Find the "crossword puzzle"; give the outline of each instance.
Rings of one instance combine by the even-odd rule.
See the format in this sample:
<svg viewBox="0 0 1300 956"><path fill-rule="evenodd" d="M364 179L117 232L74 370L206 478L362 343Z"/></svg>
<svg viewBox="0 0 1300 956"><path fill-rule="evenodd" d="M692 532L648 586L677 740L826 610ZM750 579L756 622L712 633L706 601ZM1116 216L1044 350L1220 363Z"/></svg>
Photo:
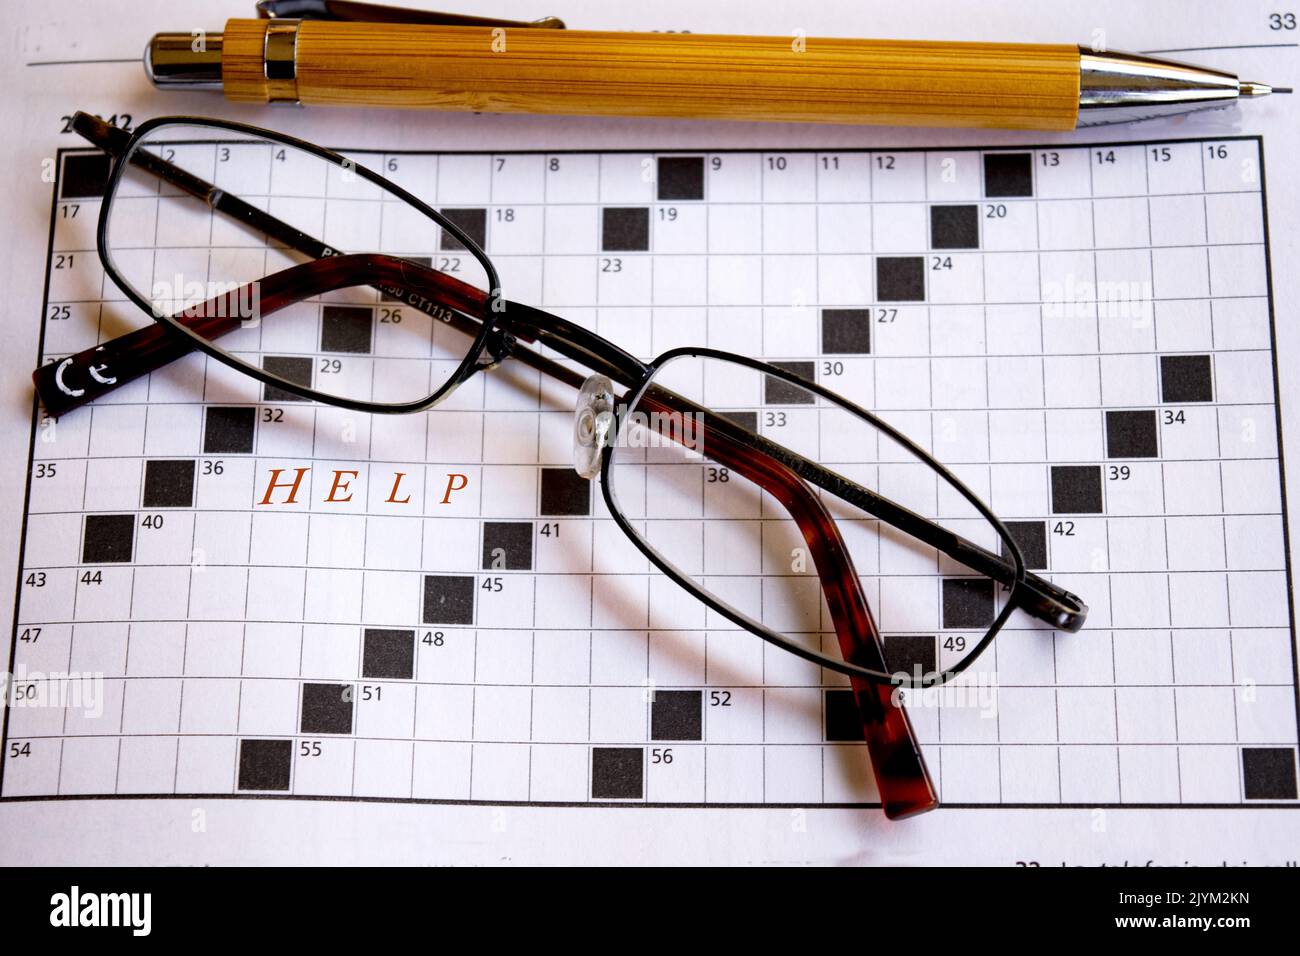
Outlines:
<svg viewBox="0 0 1300 956"><path fill-rule="evenodd" d="M1067 635L1016 613L963 684L981 687L980 704L908 691L908 710L945 805L1297 805L1297 672L1280 443L1261 139L1241 138L1032 148L758 152L347 153L428 201L488 251L508 299L541 307L594 330L646 360L674 346L705 345L769 360L875 411L942 460L1004 519L1031 568L1081 596L1091 609L1083 631ZM196 353L55 421L36 412L13 640L0 798L177 795L589 804L867 806L878 800L848 683L728 625L652 568L615 527L598 492L571 465L574 392L514 362L473 378L429 413L374 417L302 400ZM59 153L40 362L55 361L150 322L105 276L94 246L108 157L80 148ZM1000 600L991 582L947 577L881 553L876 568L859 568L893 668L935 670L952 638L987 626ZM263 358L265 368L307 386L331 364L368 359L404 305L372 289L318 300L319 350ZM881 487L913 508L938 494L873 461ZM444 232L436 248L395 250L433 264L460 245ZM791 404L790 387L770 378L763 405Z"/></svg>

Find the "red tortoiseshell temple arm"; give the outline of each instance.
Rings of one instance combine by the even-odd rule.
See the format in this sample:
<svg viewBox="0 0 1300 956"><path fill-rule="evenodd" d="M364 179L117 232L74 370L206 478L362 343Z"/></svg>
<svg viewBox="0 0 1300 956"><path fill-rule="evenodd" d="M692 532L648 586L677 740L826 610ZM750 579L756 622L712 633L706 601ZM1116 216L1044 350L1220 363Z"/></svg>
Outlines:
<svg viewBox="0 0 1300 956"><path fill-rule="evenodd" d="M750 480L778 500L796 522L813 558L844 661L887 673L882 639L862 590L861 583L837 525L819 499L797 475L775 459L724 435L704 418L702 441L710 458ZM935 808L939 801L913 729L904 709L895 703L893 685L851 676L851 684L884 813L891 819L899 819ZM673 409L648 395L640 401L651 411L673 413Z"/></svg>
<svg viewBox="0 0 1300 956"><path fill-rule="evenodd" d="M463 282L430 282L429 277L442 275L403 259L380 254L352 254L317 259L282 271L188 309L174 318L205 340L212 340L240 328L249 302L256 303L258 320L296 302L334 290L360 285L377 285L387 292L415 288L438 300L425 299L423 311L467 334L472 342L483 326L463 313L482 314L487 307L487 294ZM196 348L194 340L165 323L158 322L34 370L33 381L47 413L57 417L190 353Z"/></svg>

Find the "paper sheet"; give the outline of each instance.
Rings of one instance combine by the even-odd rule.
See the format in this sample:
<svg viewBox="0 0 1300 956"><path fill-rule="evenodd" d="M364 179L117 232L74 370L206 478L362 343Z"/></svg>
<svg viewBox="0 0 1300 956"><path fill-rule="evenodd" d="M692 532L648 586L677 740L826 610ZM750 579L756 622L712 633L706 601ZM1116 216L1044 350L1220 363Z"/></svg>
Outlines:
<svg viewBox="0 0 1300 956"><path fill-rule="evenodd" d="M252 6L148 1L126 5L61 2L6 10L4 286L0 579L17 583L11 663L17 691L63 669L102 677L87 707L10 709L0 796L0 859L8 863L364 862L1281 864L1296 856L1296 659L1282 461L1293 433L1297 216L1290 161L1298 145L1291 100L1278 96L1231 111L1067 135L238 108L211 94L162 95L145 82L137 53L154 30L212 28ZM63 128L78 108L129 125L160 114L216 115L264 125L345 150L378 169L388 157L463 153L430 201L490 213L534 207L492 230L487 251L507 259L506 294L592 326L645 359L677 344L709 344L771 360L844 363L821 379L904 426L1021 526L1050 577L1084 596L1093 614L1077 636L1014 625L995 642L998 688L978 705L909 707L946 807L900 824L861 804L876 799L862 746L836 740L837 677L797 671L752 640L734 652L623 547L597 499L573 505L567 408L538 395L535 379L501 370L457 408L484 436L476 446L410 457L445 412L364 421L364 444L305 449L268 422L244 450L211 451L212 407L268 408L262 395L174 374L63 419L46 442L28 378L42 356L64 355L147 319L83 291L98 263L85 222L99 202L67 188L80 139ZM578 28L1088 43L1175 56L1281 86L1295 82L1296 21L1271 7L1175 2L901 7L659 4L644 12L573 1L542 9L505 0L472 12L527 19L554 13ZM269 518L253 501L272 467L356 468L370 500L336 514L321 476L301 509ZM876 613L917 655L943 655L944 605L916 618L881 567ZM642 172L667 152L710 158L708 207L666 200ZM172 460L192 462L190 494L146 508L141 488ZM468 473L501 496L440 511L436 492L451 471ZM619 276L601 275L600 208L634 241ZM396 470L423 476L418 518L381 505ZM529 175L562 155L567 195L528 196ZM507 553L504 601L482 593L491 534ZM479 595L462 621L429 615L430 593L452 601L467 581ZM1075 307L1117 284L1131 315ZM326 412L290 408L316 442L333 427ZM158 514L193 537L178 545L140 523ZM888 297L898 315L861 331L862 312ZM345 714L319 705L321 688L351 687ZM512 175L492 173L492 156L509 156ZM989 173L988 150L1017 158ZM911 294L916 259L931 274Z"/></svg>

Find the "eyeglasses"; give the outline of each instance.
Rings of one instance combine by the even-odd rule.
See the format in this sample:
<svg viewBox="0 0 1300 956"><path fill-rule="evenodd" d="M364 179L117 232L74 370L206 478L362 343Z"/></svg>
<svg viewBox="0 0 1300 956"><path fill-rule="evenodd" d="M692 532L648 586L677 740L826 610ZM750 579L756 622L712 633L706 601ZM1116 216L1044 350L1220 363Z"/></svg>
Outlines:
<svg viewBox="0 0 1300 956"><path fill-rule="evenodd" d="M749 632L815 667L848 676L885 811L894 819L937 806L934 788L896 689L941 684L969 669L1017 608L1059 630L1078 631L1088 612L1082 600L1030 571L1010 531L961 480L891 424L817 382L813 363L771 364L709 347L676 348L647 363L576 323L503 297L497 270L482 248L488 225L485 210L433 209L395 179L426 192L437 172L414 156L388 160L385 177L322 147L248 125L192 117L156 118L130 134L78 112L72 128L114 158L98 222L97 246L105 271L123 295L157 322L36 370L33 381L48 413L56 417L197 350L262 384L264 402L315 401L367 413L409 413L436 407L471 377L510 358L579 391L575 420L575 465L584 478L599 476L607 512L646 559L704 605L693 613L661 595L650 615ZM906 619L899 609L930 601L940 640L904 666L897 666L869 608L882 604L887 621Z"/></svg>

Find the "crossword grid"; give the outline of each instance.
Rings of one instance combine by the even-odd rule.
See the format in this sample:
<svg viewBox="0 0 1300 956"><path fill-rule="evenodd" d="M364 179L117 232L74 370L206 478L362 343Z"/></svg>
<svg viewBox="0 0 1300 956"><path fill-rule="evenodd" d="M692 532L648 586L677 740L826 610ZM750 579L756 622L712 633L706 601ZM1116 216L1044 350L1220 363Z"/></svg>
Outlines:
<svg viewBox="0 0 1300 956"><path fill-rule="evenodd" d="M1296 681L1278 444L1260 142L1245 138L1036 149L722 153L357 154L374 169L432 168L421 194L487 247L508 295L588 325L644 358L681 344L707 344L775 360L872 408L933 451L1007 520L1033 567L1085 597L1093 611L1081 635L1055 635L1018 614L980 664L998 676L996 718L966 708L908 707L946 804L1295 804ZM19 706L6 713L3 799L177 793L544 803L870 804L875 795L844 682L697 613L622 539L591 489L568 468L572 394L511 365L471 380L431 414L371 418L263 394L260 384L195 355L58 422L36 421L11 672L104 674L104 716ZM43 361L123 332L129 304L104 276L93 249L100 159L64 150L53 206ZM882 551L863 584L884 629L891 664L943 660L941 637L954 634L946 586ZM301 508L271 515L254 507L270 468L311 467ZM880 462L873 474L884 494L929 514L942 507L936 486ZM383 305L356 292L322 307L322 334L344 337ZM1108 315L1100 283L1137 278L1153 315ZM323 506L334 468L357 470L351 507ZM451 473L464 473L478 494L449 508L439 505ZM384 506L398 470L421 518Z"/></svg>

